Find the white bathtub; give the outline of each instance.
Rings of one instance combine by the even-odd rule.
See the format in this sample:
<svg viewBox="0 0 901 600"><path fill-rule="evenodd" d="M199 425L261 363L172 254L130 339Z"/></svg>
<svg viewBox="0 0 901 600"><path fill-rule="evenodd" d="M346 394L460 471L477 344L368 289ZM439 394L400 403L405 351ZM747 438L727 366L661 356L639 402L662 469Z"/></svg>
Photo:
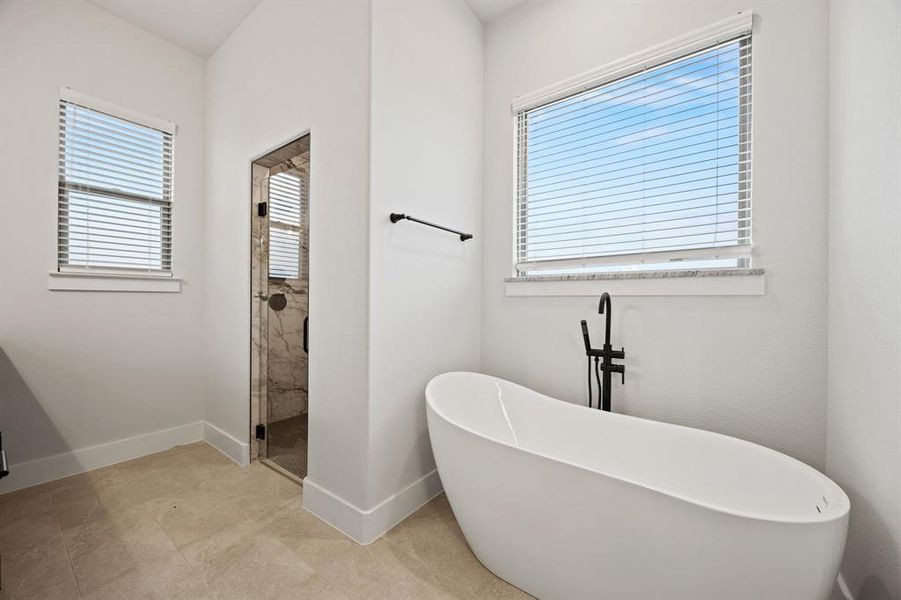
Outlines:
<svg viewBox="0 0 901 600"><path fill-rule="evenodd" d="M457 372L438 376L427 385L428 425L438 469L453 511L472 549L483 564L500 577L541 599L642 600L826 600L833 588L843 551L850 503L843 490L818 471L774 450L719 434L591 409L559 401L515 384L481 374Z"/></svg>

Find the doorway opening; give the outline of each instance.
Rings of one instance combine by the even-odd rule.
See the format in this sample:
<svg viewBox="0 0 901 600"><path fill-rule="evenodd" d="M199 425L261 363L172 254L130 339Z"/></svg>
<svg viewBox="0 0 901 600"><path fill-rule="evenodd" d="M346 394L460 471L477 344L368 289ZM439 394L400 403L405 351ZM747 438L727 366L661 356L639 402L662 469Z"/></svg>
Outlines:
<svg viewBox="0 0 901 600"><path fill-rule="evenodd" d="M252 162L251 218L251 457L302 483L307 474L309 311L309 243L310 135L306 134Z"/></svg>

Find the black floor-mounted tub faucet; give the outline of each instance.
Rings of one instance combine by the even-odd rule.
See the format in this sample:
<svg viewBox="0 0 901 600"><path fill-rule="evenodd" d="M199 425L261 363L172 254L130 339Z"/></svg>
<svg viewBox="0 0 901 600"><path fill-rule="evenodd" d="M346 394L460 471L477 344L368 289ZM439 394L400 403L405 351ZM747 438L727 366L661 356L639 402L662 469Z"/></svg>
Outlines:
<svg viewBox="0 0 901 600"><path fill-rule="evenodd" d="M612 359L625 359L624 347L617 351L613 349L610 343L612 306L609 294L605 291L600 297L598 313L605 315L605 340L602 349L595 349L591 347L587 324L586 320L581 320L581 326L588 364L589 407L592 407L592 357L594 357L594 371L599 391L599 408L605 411L611 411L611 372L621 373L623 384L625 368L623 364L614 364Z"/></svg>

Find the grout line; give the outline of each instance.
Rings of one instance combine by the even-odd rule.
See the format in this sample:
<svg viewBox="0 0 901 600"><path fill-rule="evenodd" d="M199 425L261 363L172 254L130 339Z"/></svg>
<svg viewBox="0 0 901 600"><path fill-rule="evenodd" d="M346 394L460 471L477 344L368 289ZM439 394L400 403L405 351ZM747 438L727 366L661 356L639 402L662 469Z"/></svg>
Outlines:
<svg viewBox="0 0 901 600"><path fill-rule="evenodd" d="M209 591L212 591L212 587L206 580L206 579L194 566L187 558L182 551L161 525L160 526L170 543L172 543L179 555L188 567L193 575L199 578L199 579Z"/></svg>
<svg viewBox="0 0 901 600"><path fill-rule="evenodd" d="M193 575L199 578L199 579L209 591L213 590L212 586L207 582L205 577L201 574L187 558L160 521L155 512L152 518L168 541L170 542L184 562L188 567ZM174 494L170 492L155 498L147 499L137 505L148 504L155 499L161 499ZM129 487L134 490L128 477L123 475ZM208 477L201 480L201 483L208 481ZM205 442L205 440L200 440L200 442ZM167 451L161 451L159 454ZM192 487L192 491L195 491Z"/></svg>
<svg viewBox="0 0 901 600"><path fill-rule="evenodd" d="M76 584L76 589L80 598L84 598L82 587L74 567L68 545L62 531L56 509L55 502L52 492L48 489L47 493L50 499L53 516L56 523L61 542L66 553L67 561Z"/></svg>

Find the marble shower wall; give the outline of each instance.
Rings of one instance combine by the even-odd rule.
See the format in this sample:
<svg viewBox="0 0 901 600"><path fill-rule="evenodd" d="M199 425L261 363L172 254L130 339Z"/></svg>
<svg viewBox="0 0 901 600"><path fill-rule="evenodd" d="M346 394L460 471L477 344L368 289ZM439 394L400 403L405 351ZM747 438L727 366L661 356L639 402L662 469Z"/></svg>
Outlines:
<svg viewBox="0 0 901 600"><path fill-rule="evenodd" d="M267 394L269 421L273 422L307 413L308 400L307 393L308 370L307 355L303 351L303 323L308 314L309 298L308 263L309 234L307 216L309 212L309 156L307 152L287 162L269 169L269 177L286 171L299 176L301 183L301 211L302 219L300 228L301 252L300 278L294 279L268 278L268 295L283 294L288 302L282 311L268 310L268 390Z"/></svg>
<svg viewBox="0 0 901 600"><path fill-rule="evenodd" d="M303 322L308 313L308 284L306 280L298 279L269 279L269 295L284 294L287 300L287 305L281 312L269 309L268 324L268 406L270 422L278 421L307 412L307 357L303 350Z"/></svg>

